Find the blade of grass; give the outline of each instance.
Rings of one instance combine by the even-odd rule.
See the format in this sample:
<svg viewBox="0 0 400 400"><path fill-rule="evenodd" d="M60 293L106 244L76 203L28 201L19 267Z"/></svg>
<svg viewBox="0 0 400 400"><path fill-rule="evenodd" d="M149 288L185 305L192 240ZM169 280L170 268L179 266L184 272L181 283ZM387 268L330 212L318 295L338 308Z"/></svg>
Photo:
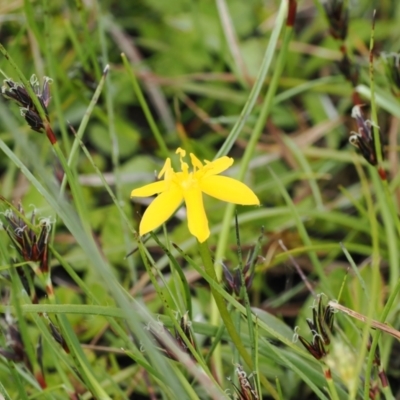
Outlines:
<svg viewBox="0 0 400 400"><path fill-rule="evenodd" d="M132 84L135 93L140 105L141 106L154 137L158 144L160 151L162 157L167 158L169 157L169 151L153 117L139 85L135 74L126 57L122 52L121 56L125 69L127 72Z"/></svg>
<svg viewBox="0 0 400 400"><path fill-rule="evenodd" d="M277 15L276 24L272 32L271 38L259 72L255 83L247 101L235 125L226 140L217 153L216 158L226 155L230 150L239 136L248 116L249 116L258 97L270 67L278 39L289 9L287 0L281 2L281 5ZM242 180L247 170L256 145L264 127L265 122L271 108L274 95L278 86L278 80L282 73L287 52L293 29L290 27L286 27L284 35L283 44L279 54L276 67L256 125L251 136L249 144L246 148L242 161L238 179ZM219 262L222 260L228 243L229 225L233 215L234 205L228 203L226 209L215 255L215 262L216 278L220 277L222 272ZM211 311L211 321L215 323L218 317L216 305L213 301ZM221 358L219 353L217 352L214 357L216 365L221 374Z"/></svg>
<svg viewBox="0 0 400 400"><path fill-rule="evenodd" d="M123 204L123 198L122 183L120 175L120 156L118 138L116 133L114 104L112 94L113 84L112 86L111 76L106 76L106 88L105 96L106 100L106 107L108 119L108 130L112 152L111 150L112 169L115 176L115 185L116 197L118 200L118 204ZM98 28L103 61L107 66L109 61L105 22L103 16L100 17ZM129 234L130 223L124 224L127 219L125 213L122 212L121 207L117 207L120 212L120 217L125 247L125 253L128 253L131 246L131 238ZM134 257L127 258L128 265L131 272L133 284L137 281L137 271L134 262Z"/></svg>
<svg viewBox="0 0 400 400"><path fill-rule="evenodd" d="M286 26L282 45L278 57L275 70L272 77L271 82L264 100L260 114L243 157L238 176L238 180L243 180L251 158L254 154L255 148L258 141L264 128L266 120L268 116L273 103L273 99L277 89L279 81L281 75L286 61L289 45L293 32L293 26ZM229 224L233 216L234 204L228 204L224 216L222 229L220 234L215 258L217 262L222 259L228 242ZM288 5L287 1L283 1L277 17L277 24L272 34L278 37L288 11ZM231 133L218 153L217 157L225 154L230 149L237 137L235 130L236 124ZM266 57L269 66L271 55L269 55L270 45L272 52L275 47L272 47L273 40L271 38ZM258 82L264 75L260 72L256 82L255 87L263 82ZM221 275L221 269L216 266L217 270L217 276ZM245 112L246 106L243 112Z"/></svg>
<svg viewBox="0 0 400 400"><path fill-rule="evenodd" d="M70 145L69 138L66 126L59 92L59 88L57 78L56 66L58 62L55 58L55 53L52 46L53 40L53 36L50 25L51 24L50 17L50 4L49 0L42 0L44 27L44 40L38 37L38 41L45 43L44 47L46 63L48 67L50 76L54 79L53 83L52 98L54 98L54 102L57 116L58 125L60 129L64 148L68 154L70 150ZM40 115L43 121L45 121L44 115ZM38 108L35 102L35 104L40 113L41 107ZM37 99L35 95L33 100Z"/></svg>
<svg viewBox="0 0 400 400"><path fill-rule="evenodd" d="M228 154L233 145L234 145L242 130L255 105L270 69L271 64L275 54L279 37L286 19L288 7L288 0L282 1L276 17L275 26L273 30L259 71L254 85L251 91L244 107L238 119L224 143L219 150L214 159L216 159Z"/></svg>
<svg viewBox="0 0 400 400"><path fill-rule="evenodd" d="M324 209L322 198L317 182L315 178L315 174L312 169L309 163L301 150L294 143L288 136L283 136L283 141L289 148L296 158L302 168L306 174L314 199L316 206L319 211Z"/></svg>
<svg viewBox="0 0 400 400"><path fill-rule="evenodd" d="M303 242L305 246L312 246L311 240L295 206L292 200L286 190L284 186L280 183L279 179L273 171L272 169L268 169L270 173L278 184L279 190L287 205L291 209L293 217L295 221L297 229ZM321 264L315 252L309 252L309 257L316 272L320 280L321 290L325 293L329 295L331 291L329 283Z"/></svg>

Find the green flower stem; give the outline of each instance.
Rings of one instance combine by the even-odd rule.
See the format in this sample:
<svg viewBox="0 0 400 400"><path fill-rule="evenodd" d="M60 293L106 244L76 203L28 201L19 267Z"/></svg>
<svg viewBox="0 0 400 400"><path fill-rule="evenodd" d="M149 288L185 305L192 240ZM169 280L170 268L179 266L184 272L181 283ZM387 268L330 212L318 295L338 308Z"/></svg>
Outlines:
<svg viewBox="0 0 400 400"><path fill-rule="evenodd" d="M384 395L385 400L395 400L395 397L394 397L392 392L390 386L385 386L381 389Z"/></svg>
<svg viewBox="0 0 400 400"><path fill-rule="evenodd" d="M175 330L176 330L199 365L209 378L211 383L215 385L215 389L223 393L223 390L210 372L201 354L191 343L183 331L177 319L174 315L175 305L171 299L168 299L163 290L160 286L157 280L157 277L154 272L156 271L148 254L145 247L139 242L139 251L148 274L155 289L162 302L167 313L173 323ZM166 282L164 282L166 290L168 286ZM180 362L184 364L184 360L180 359ZM163 278L160 273L160 278ZM173 296L169 293L171 298Z"/></svg>
<svg viewBox="0 0 400 400"><path fill-rule="evenodd" d="M286 16L288 12L288 1L285 0L281 2L279 10L276 15L276 19L275 26L272 32L263 60L253 87L238 119L228 136L215 157L216 159L228 154L231 149L234 145L251 113L258 99L271 66L275 54L278 41L282 28L286 20Z"/></svg>
<svg viewBox="0 0 400 400"><path fill-rule="evenodd" d="M76 136L71 149L68 156L68 165L72 170L75 168L76 160L77 159L76 154L83 137L86 128L93 110L97 103L102 91L109 69L107 64L103 71L103 73L95 92L83 117L76 133ZM66 185L66 175L64 175L62 182L61 188L61 192L63 195Z"/></svg>
<svg viewBox="0 0 400 400"><path fill-rule="evenodd" d="M246 285L245 277L243 272L244 266L242 260L242 255L239 237L237 239L239 264L240 278L241 287L240 290L240 298L244 304L246 311L249 335L251 347L251 354L253 362L255 366L256 372L258 367L256 345L257 340L255 336L254 327L252 319L252 314L250 302ZM258 239L257 243L253 250L252 255L248 262L251 267L250 268L249 273L252 274L256 259L257 258L261 248L261 243L263 238L263 234L261 234ZM235 214L236 224L238 227L237 213ZM235 312L239 314L238 310Z"/></svg>
<svg viewBox="0 0 400 400"><path fill-rule="evenodd" d="M44 28L44 40L37 36L38 41L44 43L43 49L45 54L46 66L49 72L50 77L55 78L53 83L54 87L52 91L52 97L60 132L61 132L63 148L68 154L70 150L70 141L66 124L65 115L60 94L60 88L57 82L57 71L61 75L61 70L59 61L56 57L55 52L52 45L53 41L52 20L53 17L51 13L52 1L48 0L42 0ZM35 8L30 6L31 12L35 12ZM43 121L46 121L41 113L40 115ZM25 4L29 2L24 1ZM87 47L85 51L88 51ZM96 67L97 62L94 66ZM35 104L37 108L36 102Z"/></svg>
<svg viewBox="0 0 400 400"><path fill-rule="evenodd" d="M213 286L210 286L211 292L227 331L233 343L244 361L251 370L254 370L254 365L251 357L244 346L239 335L235 329L235 327L228 310L223 297ZM218 279L214 267L210 252L206 241L202 243L198 242L199 252L203 262L206 274L216 283L218 284ZM268 381L265 377L261 377L262 382L274 399L278 399L279 397L275 389Z"/></svg>
<svg viewBox="0 0 400 400"><path fill-rule="evenodd" d="M372 27L370 41L370 46L369 50L371 55L370 57L369 72L370 81L371 99L371 109L372 127L375 149L378 165L382 169L382 145L380 141L380 137L378 125L377 108L376 109L375 92L374 69L374 60L372 55L374 50L374 41L375 19L375 11L373 15Z"/></svg>
<svg viewBox="0 0 400 400"><path fill-rule="evenodd" d="M371 97L371 108L372 128L374 137L375 151L377 155L378 165L382 168L382 154L377 113L377 108L375 98L375 89L374 72L373 57L369 66L370 85ZM400 281L398 278L398 272L395 267L395 263L390 263L392 267L391 270L391 276L395 276L395 279L391 279L391 293L387 302L379 319L379 320L384 323L400 291ZM364 389L364 399L367 398L368 394L370 378L376 350L381 333L378 329L373 335L373 339L369 353L366 370L366 379ZM400 223L387 180L382 180L386 204L389 208L389 214L393 217L399 237L400 235ZM373 28L371 32L370 47L370 53L372 53L374 49L374 30L375 20L373 20ZM393 395L391 391L390 387L385 387L384 394L386 399L393 399ZM382 199L383 207L385 206L384 201ZM393 288L392 282L396 282ZM374 174L372 178L377 178ZM384 208L381 213L385 213ZM377 192L378 196L382 193ZM393 251L397 251L395 247ZM374 289L372 293L376 293Z"/></svg>
<svg viewBox="0 0 400 400"><path fill-rule="evenodd" d="M370 42L370 57L369 74L370 80L372 129L374 138L375 150L377 156L378 168L382 168L382 154L379 130L378 125L377 108L375 98L374 65L373 62L374 41L375 19L375 14L374 12ZM377 330L373 335L373 340L369 352L365 376L364 395L364 399L368 399L372 367L375 356L376 347L377 347L381 331ZM384 322L399 291L400 287L400 281L398 281L388 300L381 315L380 321ZM384 183L384 193L393 218L396 222L396 227L399 233L399 220L394 206L393 205L387 182L385 178ZM373 284L371 289L373 296L377 292L377 288L379 277L379 258L373 265ZM377 222L375 215L371 213L371 232L375 234ZM370 327L368 323L363 332L363 345L366 341L367 331ZM369 319L372 317L373 307L371 307L371 311L368 312ZM378 256L378 248L373 254ZM372 304L375 304L375 298L372 298ZM376 239L373 243L377 243Z"/></svg>
<svg viewBox="0 0 400 400"><path fill-rule="evenodd" d="M380 281L380 269L379 271L380 256L378 223L376 213L376 208L374 204L367 179L361 167L357 166L357 168L360 178L370 221L370 227L372 246L371 264L372 276L371 275L372 280L370 288L370 304L366 315L366 319L362 334L362 339L359 346L360 350L355 369L357 377L361 372L365 361L364 361L367 350L367 346L370 334L371 322L374 317L376 311L375 306L378 300L378 285ZM365 375L364 390L364 399L369 399L369 390L370 376ZM372 369L372 361L374 357L374 349L371 347L370 353L368 357L368 364L371 363L371 367ZM349 395L349 399L356 399L356 386L353 387ZM368 168L371 176L375 176L376 172L374 167L370 166ZM377 341L376 336L379 336L380 331L378 330L372 334ZM368 365L367 367L366 374L370 373L371 369L368 371Z"/></svg>
<svg viewBox="0 0 400 400"><path fill-rule="evenodd" d="M381 332L380 330L377 330L372 334L373 338L372 343L370 348L369 353L365 375L366 379L366 383L364 389L364 398L366 398L367 387L369 389L369 384L374 358L374 357L380 336ZM390 295L386 304L379 319L381 323L385 321L394 303L397 298L400 291L400 278L396 285L394 290L390 292ZM390 391L390 387L385 388L385 399L392 399L393 395Z"/></svg>
<svg viewBox="0 0 400 400"><path fill-rule="evenodd" d="M339 400L339 397L334 383L332 378L330 369L327 366L323 365L323 370L326 381L329 389L330 395L331 400Z"/></svg>
<svg viewBox="0 0 400 400"><path fill-rule="evenodd" d="M277 60L276 68L273 75L258 119L247 146L241 162L240 171L237 179L242 181L248 169L249 164L254 154L255 149L261 135L265 126L265 123L271 110L274 98L287 57L289 45L293 32L293 27L286 27L283 40L282 47ZM230 228L230 222L232 219L234 208L234 204L228 204L224 217L216 254L216 260L222 259L227 245Z"/></svg>
<svg viewBox="0 0 400 400"><path fill-rule="evenodd" d="M121 205L125 203L122 178L121 173L121 159L119 137L118 139L116 116L118 110L114 102L113 91L114 83L111 76L105 73L109 63L108 46L107 35L105 23L105 17L99 18L98 31L103 61L106 65L102 75L101 81L105 82L106 91L105 92L105 100L108 123L108 132L112 150L111 153L112 167L115 177L115 195ZM125 247L126 254L130 251L132 238L129 231L132 231L129 224L127 225L123 222L126 221L127 217L124 211L117 207L120 213L121 231ZM128 257L126 260L132 279L133 284L137 283L138 275L137 267L133 257ZM100 91L99 86L96 91Z"/></svg>
<svg viewBox="0 0 400 400"><path fill-rule="evenodd" d="M68 165L67 161L60 147L58 142L53 144L53 148L58 158L67 177L67 180L70 186L73 198L77 211L80 220L86 232L90 235L92 234L90 225L88 221L88 213L85 202L83 198L81 190L78 184L78 179L74 177L74 175L71 169Z"/></svg>
<svg viewBox="0 0 400 400"><path fill-rule="evenodd" d="M162 154L164 158L169 158L169 152L164 140L156 124L149 108L144 97L135 75L125 55L122 52L121 56L124 66L129 75L136 95L151 129L153 133L154 137L158 144Z"/></svg>
<svg viewBox="0 0 400 400"><path fill-rule="evenodd" d="M262 107L262 109L243 157L239 174L238 179L242 181L244 177L254 153L256 145L260 137L265 126L265 122L272 107L273 101L284 66L285 63L289 45L293 31L293 27L286 27L282 47L277 61L276 68L272 77L270 85ZM222 259L226 249L230 230L230 226L235 206L232 204L228 204L225 212L215 257L217 261ZM217 315L217 311L213 303L211 309L211 323L216 322ZM283 23L283 16L287 11L287 2L282 2L282 7L280 11L281 18L278 19ZM220 267L216 266L216 276L220 276L222 272ZM218 154L219 156L224 148L225 149L225 143ZM274 33L279 34L280 26ZM227 140L231 138L231 134Z"/></svg>
<svg viewBox="0 0 400 400"><path fill-rule="evenodd" d="M241 317L240 313L235 310L232 310L232 308L231 304L228 304L228 311L232 316L233 321L236 333L241 331ZM234 348L232 352L233 365L234 364L240 364L240 355L237 349L238 348ZM234 376L233 380L236 385L237 382L237 376Z"/></svg>
<svg viewBox="0 0 400 400"><path fill-rule="evenodd" d="M205 358L205 361L208 363L215 350L219 344L225 331L225 328L222 324L218 329L214 337L214 339L209 349Z"/></svg>
<svg viewBox="0 0 400 400"><path fill-rule="evenodd" d="M234 325L224 300L221 294L216 291L212 286L211 288L211 292L219 311L221 317L225 325L225 327L233 342L239 352L241 356L248 366L248 367L252 369L253 365L252 361L239 336L235 329ZM208 246L206 241L202 243L198 242L199 252L201 256L204 266L205 271L215 282L219 282L215 271L214 266Z"/></svg>

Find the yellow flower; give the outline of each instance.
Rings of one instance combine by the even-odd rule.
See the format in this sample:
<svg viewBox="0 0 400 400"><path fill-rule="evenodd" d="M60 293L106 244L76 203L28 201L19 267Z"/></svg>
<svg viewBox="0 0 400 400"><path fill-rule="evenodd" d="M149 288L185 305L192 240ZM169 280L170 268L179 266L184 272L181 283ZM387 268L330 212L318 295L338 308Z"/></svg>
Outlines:
<svg viewBox="0 0 400 400"><path fill-rule="evenodd" d="M165 222L176 210L184 200L186 204L189 232L203 243L210 235L207 217L204 209L202 192L223 201L244 205L259 205L259 200L252 190L239 181L228 177L217 175L230 167L233 163L233 159L225 156L211 162L205 160L204 164L194 155L190 152L190 157L193 171L189 171L189 165L183 160L187 153L179 147L175 153L180 154L181 172L175 172L172 167L170 158L167 159L158 177L164 179L131 191L131 197L146 197L159 194L149 206L145 212L140 223L139 232L141 236L155 229Z"/></svg>

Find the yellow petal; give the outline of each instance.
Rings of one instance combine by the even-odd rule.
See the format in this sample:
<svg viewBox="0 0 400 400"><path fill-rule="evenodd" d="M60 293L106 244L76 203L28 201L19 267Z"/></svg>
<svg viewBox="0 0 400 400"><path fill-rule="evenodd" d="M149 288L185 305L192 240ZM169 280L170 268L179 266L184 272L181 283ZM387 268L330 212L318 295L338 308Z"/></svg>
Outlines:
<svg viewBox="0 0 400 400"><path fill-rule="evenodd" d="M189 231L190 231L192 235L196 237L200 243L204 242L210 235L207 217L205 212L203 203L202 194L197 188L192 188L184 192L184 197L187 209L187 215Z"/></svg>
<svg viewBox="0 0 400 400"><path fill-rule="evenodd" d="M200 183L202 191L207 194L220 200L232 203L244 205L260 205L259 200L253 191L247 186L241 182L232 178L221 176L209 176L202 179Z"/></svg>
<svg viewBox="0 0 400 400"><path fill-rule="evenodd" d="M194 167L198 169L202 169L203 167L203 165L201 161L192 153L190 153L191 162L193 166Z"/></svg>
<svg viewBox="0 0 400 400"><path fill-rule="evenodd" d="M170 190L162 193L154 199L154 201L149 205L144 214L141 220L139 229L139 233L141 236L155 229L165 222L172 215L182 202L183 198L181 190L177 186L173 186Z"/></svg>
<svg viewBox="0 0 400 400"><path fill-rule="evenodd" d="M149 197L155 194L162 193L165 189L166 191L166 183L163 179L162 181L158 181L144 186L143 187L132 190L131 195L131 197Z"/></svg>
<svg viewBox="0 0 400 400"><path fill-rule="evenodd" d="M165 179L169 179L171 175L172 174L174 173L173 169L171 165L171 161L170 158L167 158L162 169L161 170L158 175L158 179L162 179L160 178L165 175Z"/></svg>
<svg viewBox="0 0 400 400"><path fill-rule="evenodd" d="M205 168L207 172L206 172L205 176L217 175L229 168L233 163L234 162L233 158L228 157L224 156L206 164Z"/></svg>

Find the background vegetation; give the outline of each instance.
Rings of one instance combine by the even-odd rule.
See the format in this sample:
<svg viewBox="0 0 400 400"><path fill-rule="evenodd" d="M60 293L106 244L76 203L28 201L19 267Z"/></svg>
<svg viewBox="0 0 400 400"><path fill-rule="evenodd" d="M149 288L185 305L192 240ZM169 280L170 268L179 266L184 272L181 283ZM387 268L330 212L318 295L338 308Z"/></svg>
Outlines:
<svg viewBox="0 0 400 400"><path fill-rule="evenodd" d="M237 0L33 1L0 1L0 67L5 80L0 111L0 174L1 214L0 248L2 333L0 337L0 392L5 399L162 399L255 398L294 399L400 398L399 371L399 250L400 246L398 149L400 70L398 61L400 4L395 1L339 0L313 1ZM245 182L258 194L262 207L237 207L238 225L232 207L208 197L205 202L212 233L208 244L220 285L204 271L196 240L189 235L183 208L161 229L141 244L135 232L149 199L130 200L130 190L154 181L167 156L172 156L178 146L194 153L203 161L227 154L236 160L228 174ZM227 332L209 287L225 299L232 324L242 346ZM36 74L41 91L9 100L13 88L31 88L27 81ZM48 121L40 105L47 106L45 75L51 78ZM352 118L352 107L362 104L363 117ZM374 8L376 16L374 47L370 53ZM224 283L223 266L237 278ZM334 314L335 307L335 300L348 309Z"/></svg>

